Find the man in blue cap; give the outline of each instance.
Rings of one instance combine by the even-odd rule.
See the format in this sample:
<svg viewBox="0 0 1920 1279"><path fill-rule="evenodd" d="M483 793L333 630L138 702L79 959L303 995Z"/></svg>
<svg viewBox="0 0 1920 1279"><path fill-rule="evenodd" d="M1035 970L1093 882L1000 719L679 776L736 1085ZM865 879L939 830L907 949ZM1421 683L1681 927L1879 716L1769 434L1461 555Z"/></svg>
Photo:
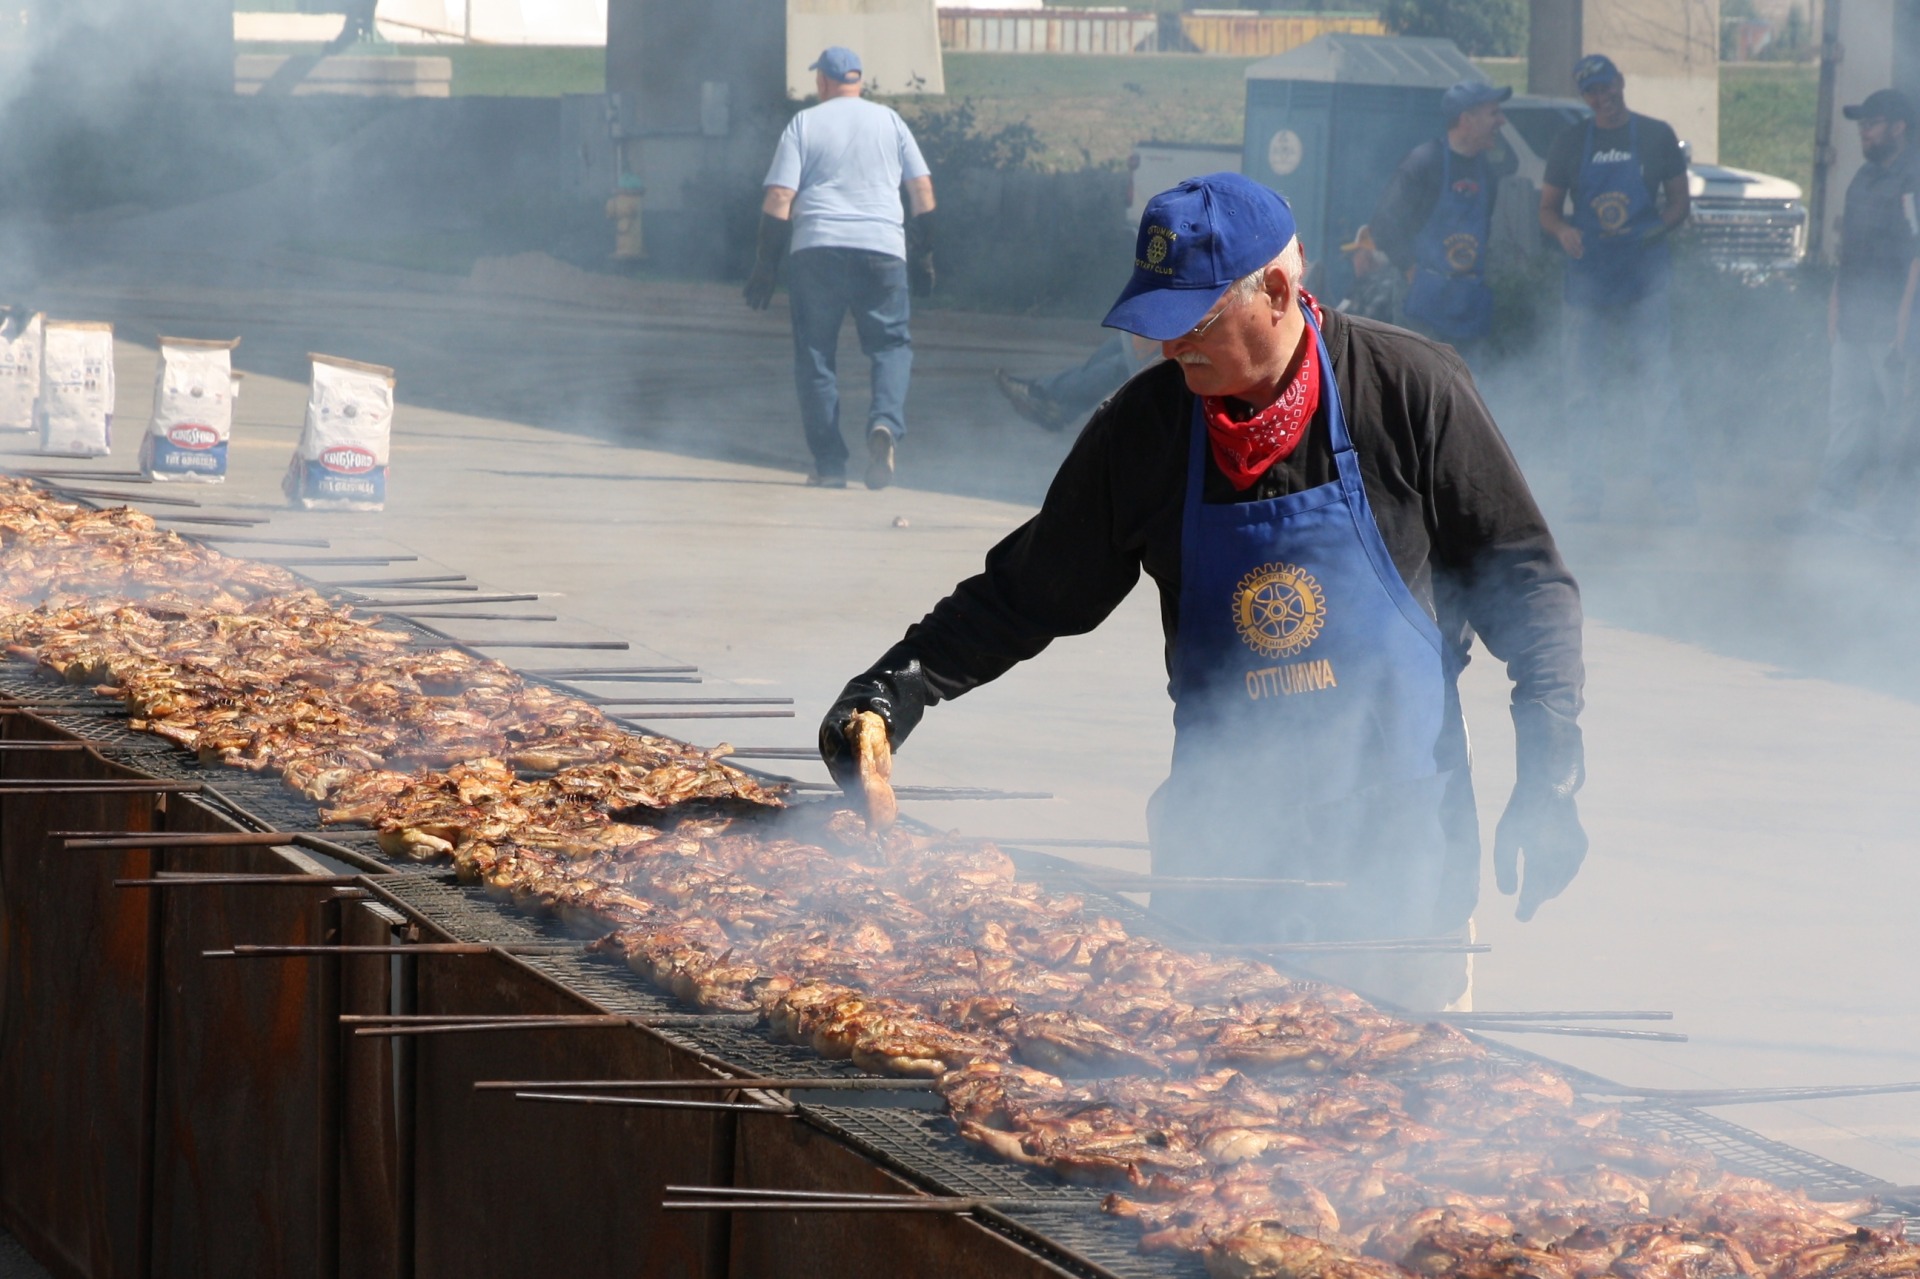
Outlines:
<svg viewBox="0 0 1920 1279"><path fill-rule="evenodd" d="M851 312L862 350L870 360L872 395L866 428L868 488L884 488L894 475L895 444L904 433L904 410L912 363L909 291L925 296L933 287L934 194L930 172L908 126L894 110L864 99L861 60L851 48L828 47L812 65L820 104L798 113L783 132L766 179L755 266L743 292L750 308L765 309L770 303L780 262L787 260L797 388L806 438L815 462L809 485L844 489L849 453L840 429L836 361L841 321ZM913 217L903 222L900 196L903 184Z"/></svg>
<svg viewBox="0 0 1920 1279"><path fill-rule="evenodd" d="M1568 451L1574 519L1597 519L1601 513L1609 453L1626 452L1645 459L1662 521L1684 524L1698 518L1689 435L1671 351L1671 255L1666 236L1686 221L1690 206L1687 159L1670 125L1626 109L1623 76L1608 56L1592 53L1575 64L1575 83L1594 115L1565 129L1549 151L1540 202L1539 221L1566 254L1565 278ZM1639 402L1622 403L1608 391L1624 377L1638 384ZM1606 352L1614 341L1625 349L1616 377ZM1627 422L1636 428L1623 437Z"/></svg>
<svg viewBox="0 0 1920 1279"><path fill-rule="evenodd" d="M1328 882L1345 886L1154 892L1154 908L1206 936L1247 943L1461 935L1477 900L1480 850L1455 678L1477 633L1513 676L1519 776L1496 838L1496 877L1526 919L1571 881L1587 849L1573 797L1585 776L1578 716L1583 678L1579 595L1525 481L1456 353L1409 332L1321 307L1301 287L1306 265L1289 207L1277 194L1238 174L1220 173L1182 183L1149 202L1139 228L1132 277L1104 322L1161 343L1167 361L1134 377L1094 414L1059 471L1039 512L989 552L983 572L965 581L843 692L820 725L822 757L844 782L856 771L846 730L858 711L881 715L897 748L931 705L988 682L1060 637L1090 632L1134 589L1143 568L1158 586L1177 731L1171 775L1148 807L1155 873L1173 876ZM1376 971L1363 985L1415 1008L1439 1008L1460 996L1467 978L1459 963L1447 969Z"/></svg>
<svg viewBox="0 0 1920 1279"><path fill-rule="evenodd" d="M1448 88L1441 101L1447 132L1414 148L1392 175L1380 204L1368 224L1375 244L1408 279L1402 309L1408 327L1454 346L1468 358L1492 329L1493 295L1484 278L1499 174L1489 160L1507 120L1501 108L1514 91L1482 81L1466 81Z"/></svg>

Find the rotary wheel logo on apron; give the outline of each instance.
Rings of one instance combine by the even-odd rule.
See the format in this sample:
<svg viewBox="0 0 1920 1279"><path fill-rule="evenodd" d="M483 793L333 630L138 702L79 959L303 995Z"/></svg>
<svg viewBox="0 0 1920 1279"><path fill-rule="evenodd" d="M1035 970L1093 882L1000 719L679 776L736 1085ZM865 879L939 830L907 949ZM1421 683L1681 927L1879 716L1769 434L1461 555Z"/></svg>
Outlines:
<svg viewBox="0 0 1920 1279"><path fill-rule="evenodd" d="M1314 642L1326 622L1325 596L1315 577L1293 564L1271 562L1245 575L1236 588L1233 600L1234 622L1240 638L1253 650L1269 658L1286 658L1301 652Z"/></svg>
<svg viewBox="0 0 1920 1279"><path fill-rule="evenodd" d="M1467 233L1457 233L1447 237L1443 242L1447 264L1457 273L1464 274L1472 272L1479 260L1479 241L1477 236Z"/></svg>
<svg viewBox="0 0 1920 1279"><path fill-rule="evenodd" d="M1600 228L1604 234L1611 235L1619 233L1627 224L1631 211L1628 194L1617 191L1610 191L1601 194L1592 201L1594 212Z"/></svg>

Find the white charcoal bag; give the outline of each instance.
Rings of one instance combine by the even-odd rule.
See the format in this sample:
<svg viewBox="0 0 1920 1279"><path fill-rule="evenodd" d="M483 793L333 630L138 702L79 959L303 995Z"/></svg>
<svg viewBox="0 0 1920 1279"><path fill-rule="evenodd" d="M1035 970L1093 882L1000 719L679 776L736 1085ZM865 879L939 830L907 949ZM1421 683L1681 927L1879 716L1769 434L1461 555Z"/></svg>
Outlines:
<svg viewBox="0 0 1920 1279"><path fill-rule="evenodd" d="M0 431L26 432L35 429L34 408L40 386L44 316L36 312L21 325L16 316L9 316L0 329Z"/></svg>
<svg viewBox="0 0 1920 1279"><path fill-rule="evenodd" d="M44 323L39 394L36 409L41 451L80 456L100 456L111 452L111 427L115 404L113 325L106 323L48 320Z"/></svg>
<svg viewBox="0 0 1920 1279"><path fill-rule="evenodd" d="M283 486L292 503L310 510L379 511L384 505L393 409L394 372L390 368L322 355L311 355L312 375L308 405L301 435Z"/></svg>
<svg viewBox="0 0 1920 1279"><path fill-rule="evenodd" d="M159 358L156 372L153 413L141 445L141 470L152 480L222 483L226 477L236 384L232 368L232 352L240 340L209 341L159 337Z"/></svg>

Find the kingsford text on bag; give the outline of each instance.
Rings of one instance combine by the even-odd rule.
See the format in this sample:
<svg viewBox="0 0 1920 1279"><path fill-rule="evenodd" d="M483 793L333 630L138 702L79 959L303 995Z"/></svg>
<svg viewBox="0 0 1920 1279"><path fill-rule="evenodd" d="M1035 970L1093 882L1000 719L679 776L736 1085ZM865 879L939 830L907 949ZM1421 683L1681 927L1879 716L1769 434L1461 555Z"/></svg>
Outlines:
<svg viewBox="0 0 1920 1279"><path fill-rule="evenodd" d="M283 485L290 500L306 509L370 511L383 510L393 408L394 374L390 368L312 354L312 382L302 433Z"/></svg>
<svg viewBox="0 0 1920 1279"><path fill-rule="evenodd" d="M37 312L20 325L16 316L9 316L0 329L0 431L24 432L34 430L34 406L39 394L44 317Z"/></svg>
<svg viewBox="0 0 1920 1279"><path fill-rule="evenodd" d="M105 455L111 451L111 428L115 402L112 324L47 320L44 326L40 384L36 413L42 451L87 456Z"/></svg>
<svg viewBox="0 0 1920 1279"><path fill-rule="evenodd" d="M160 337L153 412L142 442L141 463L145 475L157 481L225 482L236 385L231 366L231 353L240 340L207 341Z"/></svg>

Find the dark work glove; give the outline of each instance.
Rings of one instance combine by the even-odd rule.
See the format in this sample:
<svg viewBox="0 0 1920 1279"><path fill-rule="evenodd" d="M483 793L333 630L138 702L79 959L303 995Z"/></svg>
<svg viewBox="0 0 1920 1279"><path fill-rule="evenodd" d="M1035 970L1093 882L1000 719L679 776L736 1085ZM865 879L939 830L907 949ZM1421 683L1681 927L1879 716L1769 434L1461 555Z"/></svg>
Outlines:
<svg viewBox="0 0 1920 1279"><path fill-rule="evenodd" d="M1585 780L1582 734L1575 720L1534 701L1512 706L1516 737L1516 781L1508 806L1495 831L1494 860L1497 887L1502 894L1520 893L1515 918L1529 922L1542 903L1559 895L1576 876L1588 849L1588 839L1580 824L1574 796ZM1521 858L1525 861L1524 880L1521 875Z"/></svg>
<svg viewBox="0 0 1920 1279"><path fill-rule="evenodd" d="M934 262L934 226L935 210L928 210L909 219L907 226L908 268L910 288L913 296L925 298L934 292L936 277Z"/></svg>
<svg viewBox="0 0 1920 1279"><path fill-rule="evenodd" d="M857 711L873 711L886 722L890 748L897 750L922 717L926 706L936 699L930 695L920 663L897 645L869 670L848 683L821 722L818 739L821 755L834 779L843 786L857 781L857 763L846 736L846 729Z"/></svg>
<svg viewBox="0 0 1920 1279"><path fill-rule="evenodd" d="M742 293L750 309L763 310L769 306L774 291L778 268L788 249L792 233L791 220L777 218L763 212L759 223L755 265Z"/></svg>

